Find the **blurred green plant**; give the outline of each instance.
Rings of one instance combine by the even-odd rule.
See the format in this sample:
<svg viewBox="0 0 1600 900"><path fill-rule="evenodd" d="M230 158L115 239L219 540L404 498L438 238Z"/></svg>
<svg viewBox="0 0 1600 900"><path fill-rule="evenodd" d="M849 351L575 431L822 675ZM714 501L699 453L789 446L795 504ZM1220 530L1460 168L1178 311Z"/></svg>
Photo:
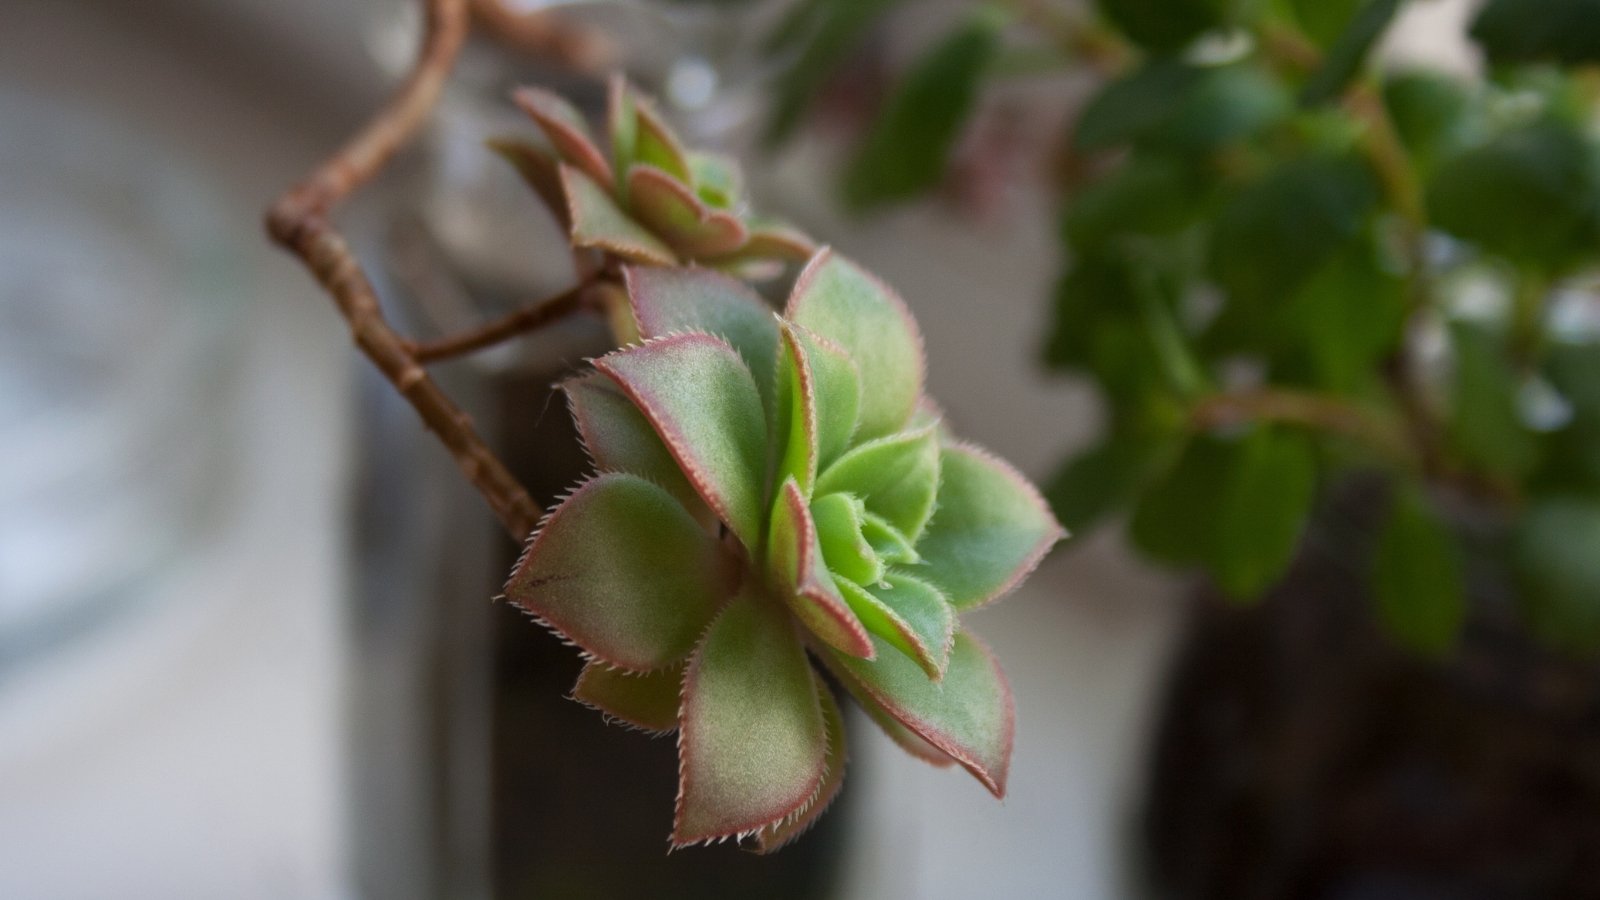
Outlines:
<svg viewBox="0 0 1600 900"><path fill-rule="evenodd" d="M1600 300L1600 150L1593 119L1600 88L1600 3L1595 0L1489 0L1469 27L1486 63L1483 78L1380 65L1373 53L1406 4L1403 0L1098 0L1087 13L1049 0L997 0L968 6L897 75L843 179L847 205L866 212L919 195L957 176L949 161L987 90L1020 71L1008 59L1051 59L1050 71L1093 76L1097 85L1053 147L1065 268L1054 294L1055 327L1043 354L1049 367L1093 378L1106 401L1103 439L1067 460L1047 491L1063 523L1077 531L1124 511L1133 543L1153 560L1205 570L1226 594L1247 603L1282 579L1323 493L1356 473L1382 473L1391 497L1370 564L1376 617L1396 640L1425 655L1448 655L1471 613L1462 522L1490 520L1491 542L1516 581L1525 624L1552 644L1574 652L1600 651ZM802 34L798 66L779 85L777 133L785 133L836 62L894 5L805 0L795 17L833 23L825 54Z"/></svg>

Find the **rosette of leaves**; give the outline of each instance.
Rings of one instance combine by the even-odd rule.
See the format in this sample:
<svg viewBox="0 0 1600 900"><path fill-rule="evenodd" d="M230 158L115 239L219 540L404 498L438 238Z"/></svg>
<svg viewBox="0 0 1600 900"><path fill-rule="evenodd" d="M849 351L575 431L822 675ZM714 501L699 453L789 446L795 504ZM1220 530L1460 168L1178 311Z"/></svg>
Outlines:
<svg viewBox="0 0 1600 900"><path fill-rule="evenodd" d="M806 260L816 249L809 239L790 226L749 216L745 208L741 174L736 162L721 155L688 150L649 101L618 77L610 81L605 149L594 138L584 117L564 98L539 88L525 87L515 91L514 99L542 130L548 146L517 140L498 140L491 145L515 165L566 228L574 247L598 249L632 263L665 266L688 262L743 272L776 262Z"/></svg>
<svg viewBox="0 0 1600 900"><path fill-rule="evenodd" d="M773 850L798 834L831 802L842 782L846 750L839 709L813 663L826 668L888 734L910 752L935 764L961 764L999 797L1004 794L1014 729L1011 693L997 661L959 622L959 614L992 602L1013 589L1064 533L1037 491L1005 462L948 434L923 394L924 360L919 330L900 298L856 265L824 249L809 261L779 317L742 282L703 268L628 267L623 274L640 341L595 360L593 370L563 385L581 436L598 470L547 516L509 579L506 596L585 652L588 659L574 697L623 722L653 732L677 732L681 768L672 844L751 838L759 851Z"/></svg>

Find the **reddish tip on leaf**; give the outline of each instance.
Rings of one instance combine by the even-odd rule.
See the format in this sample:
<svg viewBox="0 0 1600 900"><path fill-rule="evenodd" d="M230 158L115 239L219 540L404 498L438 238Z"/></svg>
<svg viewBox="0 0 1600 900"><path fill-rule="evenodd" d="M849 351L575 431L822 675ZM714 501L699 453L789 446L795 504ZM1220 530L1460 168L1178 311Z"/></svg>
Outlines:
<svg viewBox="0 0 1600 900"><path fill-rule="evenodd" d="M781 487L773 518L770 551L778 576L789 591L786 597L796 617L812 632L829 645L850 656L871 659L876 653L873 643L862 623L846 604L822 558L814 523L805 498L792 477Z"/></svg>
<svg viewBox="0 0 1600 900"><path fill-rule="evenodd" d="M661 266L672 266L678 262L673 251L652 232L623 212L609 192L591 176L573 166L562 164L560 170L562 188L567 204L570 237L574 246L600 249L632 262Z"/></svg>
<svg viewBox="0 0 1600 900"><path fill-rule="evenodd" d="M743 223L731 213L711 208L699 199L688 186L668 173L652 166L637 164L628 172L629 203L634 215L677 251L690 258L709 258L733 253L747 241L748 233Z"/></svg>
<svg viewBox="0 0 1600 900"><path fill-rule="evenodd" d="M596 146L581 115L563 97L542 89L531 87L520 87L513 92L514 102L539 125L563 159L582 170L603 185L613 184L614 176L611 167L605 156Z"/></svg>

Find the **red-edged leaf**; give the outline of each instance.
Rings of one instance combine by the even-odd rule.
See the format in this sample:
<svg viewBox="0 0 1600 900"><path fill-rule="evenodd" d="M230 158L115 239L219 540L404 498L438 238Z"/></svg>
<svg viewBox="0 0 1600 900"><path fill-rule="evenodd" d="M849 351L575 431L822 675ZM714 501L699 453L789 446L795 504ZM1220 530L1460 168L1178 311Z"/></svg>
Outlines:
<svg viewBox="0 0 1600 900"><path fill-rule="evenodd" d="M569 209L559 171L559 161L543 148L526 141L513 138L501 138L488 141L489 148L511 164L556 219L564 231L570 231L571 225Z"/></svg>
<svg viewBox="0 0 1600 900"><path fill-rule="evenodd" d="M847 684L847 688L857 700L859 706L881 731L907 753L937 768L947 768L957 763L954 759L907 728L868 698L863 698L858 687Z"/></svg>
<svg viewBox="0 0 1600 900"><path fill-rule="evenodd" d="M637 137L633 159L635 163L651 166L684 183L692 181L693 176L687 154L681 142L649 100L635 94L633 101L637 122Z"/></svg>
<svg viewBox="0 0 1600 900"><path fill-rule="evenodd" d="M934 680L941 679L947 668L956 626L956 612L935 588L910 576L896 572L887 576L883 582L865 586L841 581L838 586L850 607L867 629L913 660Z"/></svg>
<svg viewBox="0 0 1600 900"><path fill-rule="evenodd" d="M798 619L827 644L846 654L869 657L874 653L873 646L862 624L847 605L825 564L812 518L803 494L794 480L789 478L783 485L775 502L769 546L769 566L784 591L785 598Z"/></svg>
<svg viewBox="0 0 1600 900"><path fill-rule="evenodd" d="M584 118L573 106L560 96L540 88L522 87L513 92L513 98L517 105L536 122L564 161L578 168L602 185L612 185L615 176L609 163L594 142Z"/></svg>
<svg viewBox="0 0 1600 900"><path fill-rule="evenodd" d="M750 235L746 245L740 252L753 257L782 259L801 262L811 258L817 251L817 246L810 238L797 228L781 223L761 223L750 226Z"/></svg>
<svg viewBox="0 0 1600 900"><path fill-rule="evenodd" d="M777 465L775 480L780 483L791 477L796 481L802 494L809 496L814 486L818 470L818 390L812 368L804 350L789 323L783 323L781 349L778 365L777 400L774 410L774 447Z"/></svg>
<svg viewBox="0 0 1600 900"><path fill-rule="evenodd" d="M681 254L694 259L720 256L730 253L744 244L749 236L742 222L731 213L709 207L699 199L685 183L652 166L636 163L628 173L629 203L635 217Z"/></svg>
<svg viewBox="0 0 1600 900"><path fill-rule="evenodd" d="M1054 543L1066 535L1036 488L1010 466L977 447L959 444L943 447L937 512L915 547L924 560L916 574L940 589L957 609L963 611L992 602L1015 588L1035 567Z"/></svg>
<svg viewBox="0 0 1600 900"><path fill-rule="evenodd" d="M583 669L573 691L574 699L628 725L654 733L667 733L677 729L681 690L686 663L647 673L632 673L591 661Z"/></svg>
<svg viewBox="0 0 1600 900"><path fill-rule="evenodd" d="M638 135L637 115L633 95L624 75L615 72L608 81L607 121L612 153L613 184L619 198L626 202L627 193L626 174L636 159Z"/></svg>
<svg viewBox="0 0 1600 900"><path fill-rule="evenodd" d="M759 394L750 371L736 351L724 341L708 334L692 332L662 338L618 350L595 361L595 367L615 381L650 422L703 500L749 549L760 548L767 514L763 498L766 463L766 419Z"/></svg>
<svg viewBox="0 0 1600 900"><path fill-rule="evenodd" d="M504 589L508 598L593 656L610 664L638 671L658 670L686 657L728 591L724 561L717 541L666 491L637 476L611 472L590 479L555 509L535 535Z"/></svg>
<svg viewBox="0 0 1600 900"><path fill-rule="evenodd" d="M817 683L819 701L827 734L826 773L814 796L802 810L783 821L759 832L754 836L757 853L764 854L774 852L802 835L827 809L836 798L842 787L848 760L847 745L842 714L830 690L818 678Z"/></svg>
<svg viewBox="0 0 1600 900"><path fill-rule="evenodd" d="M834 653L829 664L864 705L874 705L924 740L965 767L998 797L1004 796L1014 735L1014 712L1010 686L988 648L964 630L954 638L948 667L942 681L934 681L910 658L885 646L875 660L869 661Z"/></svg>
<svg viewBox="0 0 1600 900"><path fill-rule="evenodd" d="M561 387L565 394L582 443L600 472L622 472L638 475L666 489L683 503L690 512L698 514L705 506L664 443L646 417L610 378L600 372L591 372L564 382Z"/></svg>
<svg viewBox="0 0 1600 900"><path fill-rule="evenodd" d="M601 249L633 262L664 266L676 265L677 259L673 251L650 231L623 212L608 192L591 177L564 163L559 170L567 205L571 241L575 246Z"/></svg>
<svg viewBox="0 0 1600 900"><path fill-rule="evenodd" d="M926 428L871 440L852 448L821 473L816 488L817 495L839 492L848 493L861 499L867 511L882 518L915 544L932 514L940 489L941 452L933 429Z"/></svg>
<svg viewBox="0 0 1600 900"><path fill-rule="evenodd" d="M741 595L718 615L692 658L684 686L679 735L680 786L672 842L676 846L742 835L777 825L802 810L815 797L825 775L827 736L816 680L788 614L781 607L759 597Z"/></svg>
<svg viewBox="0 0 1600 900"><path fill-rule="evenodd" d="M771 406L779 339L777 319L772 308L745 284L718 272L697 268L627 267L623 272L628 295L641 336L648 339L686 331L697 331L716 335L736 349L749 367L766 406Z"/></svg>
<svg viewBox="0 0 1600 900"><path fill-rule="evenodd" d="M921 333L903 301L877 278L846 259L823 248L808 263L796 283L788 303L786 317L834 342L848 354L858 369L863 392L856 439L860 440L888 435L903 428L911 416L922 393L925 367Z"/></svg>

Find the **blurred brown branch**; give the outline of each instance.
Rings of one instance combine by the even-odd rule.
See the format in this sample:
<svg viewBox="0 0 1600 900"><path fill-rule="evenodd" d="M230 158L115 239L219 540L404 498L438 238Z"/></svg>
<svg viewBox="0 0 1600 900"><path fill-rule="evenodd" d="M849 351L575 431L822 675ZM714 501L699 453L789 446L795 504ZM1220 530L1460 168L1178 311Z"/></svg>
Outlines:
<svg viewBox="0 0 1600 900"><path fill-rule="evenodd" d="M547 12L518 10L505 0L468 0L474 25L482 32L513 49L553 61L574 70L586 72L598 72L615 62L618 50L602 33L565 22Z"/></svg>
<svg viewBox="0 0 1600 900"><path fill-rule="evenodd" d="M268 210L267 227L273 240L300 258L319 283L327 290L358 345L448 449L467 478L481 492L509 534L519 542L535 529L541 510L476 431L469 418L427 374L418 358L416 345L401 336L386 322L370 281L340 231L332 223L329 216L352 193L373 178L425 122L456 59L468 30L467 0L423 0L426 16L425 34L413 69L392 98L353 138L282 197Z"/></svg>

